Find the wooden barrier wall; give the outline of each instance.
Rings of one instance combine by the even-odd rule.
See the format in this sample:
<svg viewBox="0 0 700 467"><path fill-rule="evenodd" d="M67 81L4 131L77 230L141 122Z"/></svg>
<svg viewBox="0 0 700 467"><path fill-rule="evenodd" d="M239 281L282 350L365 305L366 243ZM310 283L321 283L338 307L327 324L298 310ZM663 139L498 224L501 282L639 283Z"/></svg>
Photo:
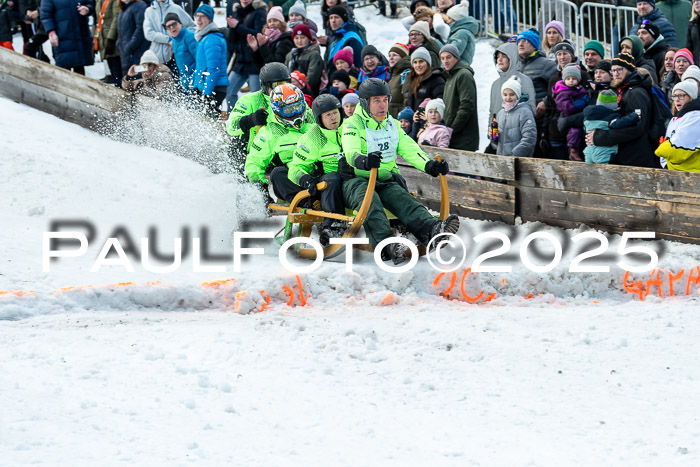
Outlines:
<svg viewBox="0 0 700 467"><path fill-rule="evenodd" d="M658 238L700 244L700 173L695 173L617 166L593 165L577 162L498 156L431 147L423 147L431 156L441 155L449 162L452 175L448 175L452 211L474 219L491 220L513 224L518 216L525 222L536 221L566 228L575 228L581 224L612 233L628 231L655 231ZM109 118L119 111L129 109L136 101L122 90L44 63L0 47L0 95L28 105L91 129L96 120ZM401 161L404 175L412 191L433 208L439 208L440 191L438 181ZM457 174L471 174L482 179L465 177Z"/></svg>

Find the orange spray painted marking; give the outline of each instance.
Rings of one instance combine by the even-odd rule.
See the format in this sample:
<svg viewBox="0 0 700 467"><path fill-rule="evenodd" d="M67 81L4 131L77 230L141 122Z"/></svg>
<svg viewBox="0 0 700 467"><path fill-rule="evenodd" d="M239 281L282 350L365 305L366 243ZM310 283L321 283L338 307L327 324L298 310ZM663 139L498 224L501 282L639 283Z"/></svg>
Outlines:
<svg viewBox="0 0 700 467"><path fill-rule="evenodd" d="M474 303L478 301L484 294L483 290L480 291L476 297L472 297L467 294L464 288L464 283L466 278L471 271L471 268L467 268L464 272L461 279L460 284L460 290L462 295L466 301L470 303Z"/></svg>
<svg viewBox="0 0 700 467"><path fill-rule="evenodd" d="M299 290L299 294L301 306L306 306L307 302L306 303L306 298L303 289L301 280L299 276L300 275L296 275L296 279ZM309 297L310 299L310 294Z"/></svg>
<svg viewBox="0 0 700 467"><path fill-rule="evenodd" d="M674 291L673 282L680 279L684 276L685 271L681 270L679 274L674 276L672 272L668 272L669 288L669 294L672 298L674 295Z"/></svg>
<svg viewBox="0 0 700 467"><path fill-rule="evenodd" d="M644 301L645 297L645 292L642 287L642 281L637 281L630 284L628 283L629 271L626 271L623 277L623 287L628 293L637 294L639 295L640 300Z"/></svg>
<svg viewBox="0 0 700 467"><path fill-rule="evenodd" d="M457 273L453 270L451 273L450 283L447 289L439 293L439 295L447 297L456 284L457 277ZM438 287L439 283L442 278L446 273L441 271L437 276L433 282L433 287Z"/></svg>
<svg viewBox="0 0 700 467"><path fill-rule="evenodd" d="M648 296L652 285L657 285L658 296L663 299L663 294L662 287L663 283L660 277L660 271L654 269L651 274L652 277L646 281L646 287L645 296ZM654 274L656 274L656 279L654 279Z"/></svg>
<svg viewBox="0 0 700 467"><path fill-rule="evenodd" d="M286 304L287 306L291 306L294 300L295 295L293 290L288 286L284 285L286 286L282 286L283 291L288 294L289 299L287 303Z"/></svg>
<svg viewBox="0 0 700 467"><path fill-rule="evenodd" d="M269 295L265 290L261 290L260 292L261 296L263 296L265 301L264 302L261 306L260 310L256 312L261 312L265 310L269 305L271 300Z"/></svg>
<svg viewBox="0 0 700 467"><path fill-rule="evenodd" d="M690 270L689 276L687 281L686 290L686 296L690 295L690 284L693 283L700 285L700 266L696 266L696 267ZM699 272L694 276L693 274L694 270L695 271Z"/></svg>

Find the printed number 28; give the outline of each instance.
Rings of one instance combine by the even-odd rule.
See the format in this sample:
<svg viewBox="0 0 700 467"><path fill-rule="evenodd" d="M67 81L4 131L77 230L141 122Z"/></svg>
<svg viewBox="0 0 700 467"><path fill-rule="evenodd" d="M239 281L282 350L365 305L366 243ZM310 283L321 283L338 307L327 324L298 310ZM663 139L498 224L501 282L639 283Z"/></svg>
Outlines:
<svg viewBox="0 0 700 467"><path fill-rule="evenodd" d="M380 143L378 144L380 151L385 151L389 149L389 143L387 142L383 142L385 143Z"/></svg>

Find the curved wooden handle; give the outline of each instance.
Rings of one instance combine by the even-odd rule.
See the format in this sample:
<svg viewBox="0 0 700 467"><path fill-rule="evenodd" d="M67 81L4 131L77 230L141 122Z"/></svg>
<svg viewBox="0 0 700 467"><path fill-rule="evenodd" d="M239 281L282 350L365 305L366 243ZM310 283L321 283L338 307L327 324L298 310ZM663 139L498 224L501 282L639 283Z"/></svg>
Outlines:
<svg viewBox="0 0 700 467"><path fill-rule="evenodd" d="M440 209L440 213L439 220L445 220L449 215L450 208L449 193L446 176L441 174L439 176L440 180L441 196ZM434 159L438 162L442 162L443 159L441 155L436 155Z"/></svg>

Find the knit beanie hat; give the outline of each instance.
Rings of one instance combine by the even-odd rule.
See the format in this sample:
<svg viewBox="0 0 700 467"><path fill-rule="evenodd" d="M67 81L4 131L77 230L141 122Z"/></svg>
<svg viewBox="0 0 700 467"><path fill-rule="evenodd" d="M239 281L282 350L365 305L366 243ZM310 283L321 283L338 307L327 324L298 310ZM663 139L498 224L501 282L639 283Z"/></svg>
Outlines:
<svg viewBox="0 0 700 467"><path fill-rule="evenodd" d="M276 19L280 21L280 22L284 22L285 21L281 6L273 6L269 11L267 16L267 20L272 19Z"/></svg>
<svg viewBox="0 0 700 467"><path fill-rule="evenodd" d="M629 42L632 50L632 55L635 60L641 56L644 52L644 48L642 40L636 35L631 35L623 38L620 42L621 47L624 42Z"/></svg>
<svg viewBox="0 0 700 467"><path fill-rule="evenodd" d="M307 18L307 14L305 6L300 0L297 0L290 8L288 12L288 16L294 13L298 14L305 18Z"/></svg>
<svg viewBox="0 0 700 467"><path fill-rule="evenodd" d="M655 0L636 0L636 3L639 3L643 1L648 3L653 7L651 8L656 8L655 5Z"/></svg>
<svg viewBox="0 0 700 467"><path fill-rule="evenodd" d="M450 18L455 21L465 18L469 17L469 11L468 13L469 3L467 2L455 5L451 7L447 10L446 15Z"/></svg>
<svg viewBox="0 0 700 467"><path fill-rule="evenodd" d="M693 55L688 48L681 48L675 53L674 58L674 65L676 60L679 57L684 57L689 61L691 65L694 65Z"/></svg>
<svg viewBox="0 0 700 467"><path fill-rule="evenodd" d="M636 67L634 63L634 57L626 53L619 53L612 61L611 66L620 66L632 72L636 71Z"/></svg>
<svg viewBox="0 0 700 467"><path fill-rule="evenodd" d="M530 42L536 50L540 50L541 39L539 33L534 29L530 29L517 34L517 42L524 39Z"/></svg>
<svg viewBox="0 0 700 467"><path fill-rule="evenodd" d="M412 64L414 60L418 58L425 60L432 68L433 65L431 56L428 50L424 47L418 47L411 55L411 62Z"/></svg>
<svg viewBox="0 0 700 467"><path fill-rule="evenodd" d="M427 40L431 38L430 29L429 25L427 21L418 21L413 24L409 30L409 33L413 31L417 31L422 34L425 38Z"/></svg>
<svg viewBox="0 0 700 467"><path fill-rule="evenodd" d="M501 88L501 94L506 89L512 90L516 95L519 100L522 92L521 87L521 83L515 78L512 77L505 82L504 82Z"/></svg>
<svg viewBox="0 0 700 467"><path fill-rule="evenodd" d="M603 58L605 57L605 50L603 44L600 42L595 40L591 40L585 44L583 51L592 50L599 54L600 57Z"/></svg>
<svg viewBox="0 0 700 467"><path fill-rule="evenodd" d="M345 7L339 5L335 5L337 6L331 7L328 11L328 15L336 15L340 16L343 20L345 22L347 22L349 18L347 10Z"/></svg>
<svg viewBox="0 0 700 467"><path fill-rule="evenodd" d="M294 27L292 31L292 38L293 38L298 35L303 35L307 37L310 41L313 41L313 37L311 33L310 29L307 25L302 23L295 26Z"/></svg>
<svg viewBox="0 0 700 467"><path fill-rule="evenodd" d="M696 65L690 65L683 74L682 79L684 81L688 79L693 79L698 83L700 83L700 68Z"/></svg>
<svg viewBox="0 0 700 467"><path fill-rule="evenodd" d="M291 77L297 81L298 81L301 86L301 89L305 88L306 86L307 79L305 74L300 72L296 70L291 73Z"/></svg>
<svg viewBox="0 0 700 467"><path fill-rule="evenodd" d="M440 51L440 56L443 52L447 52L454 56L454 57L458 59L460 58L460 54L458 48L453 44L447 44L441 48Z"/></svg>
<svg viewBox="0 0 700 467"><path fill-rule="evenodd" d="M162 24L164 28L169 21L170 21L174 20L181 24L183 23L180 19L178 14L173 12L169 12L165 17Z"/></svg>
<svg viewBox="0 0 700 467"><path fill-rule="evenodd" d="M607 60L600 60L596 65L593 70L594 73L596 69L597 70L600 69L610 74L611 74L611 62Z"/></svg>
<svg viewBox="0 0 700 467"><path fill-rule="evenodd" d="M659 27L649 20L643 20L641 24L638 29L639 30L647 30L654 40L655 40L659 37L660 33L660 31Z"/></svg>
<svg viewBox="0 0 700 467"><path fill-rule="evenodd" d="M148 64L152 63L157 65L160 64L160 61L156 55L151 49L145 51L141 57L139 64L143 65L144 64Z"/></svg>
<svg viewBox="0 0 700 467"><path fill-rule="evenodd" d="M355 93L348 93L343 97L342 101L342 105L344 105L347 103L349 103L357 105L359 102L359 95Z"/></svg>
<svg viewBox="0 0 700 467"><path fill-rule="evenodd" d="M436 98L438 99L431 99L430 101L425 108L426 114L427 114L429 110L433 109L437 109L437 110L441 117L444 115L445 109L445 105L444 101L440 98Z"/></svg>
<svg viewBox="0 0 700 467"><path fill-rule="evenodd" d="M352 49L343 48L336 53L333 58L334 64L336 60L342 60L349 64L350 68L354 66L354 61Z"/></svg>
<svg viewBox="0 0 700 467"><path fill-rule="evenodd" d="M566 38L565 37L564 30L564 25L561 21L553 20L546 24L545 29L544 27L545 34L551 28L555 28L559 33L562 39Z"/></svg>
<svg viewBox="0 0 700 467"><path fill-rule="evenodd" d="M197 13L201 13L205 15L213 22L214 18L214 11L212 7L210 5L206 4L201 4L197 10L196 9L195 16Z"/></svg>
<svg viewBox="0 0 700 467"><path fill-rule="evenodd" d="M684 80L675 85L673 88L672 94L679 90L689 95L692 101L698 97L698 87L697 83L693 80Z"/></svg>
<svg viewBox="0 0 700 467"><path fill-rule="evenodd" d="M333 81L337 80L342 82L345 83L348 88L350 87L350 82L351 82L349 74L346 71L342 70L336 70L336 71L332 73L330 77L330 82L332 86Z"/></svg>
<svg viewBox="0 0 700 467"><path fill-rule="evenodd" d="M409 55L409 47L405 44L399 43L395 43L391 48L389 52L393 52L397 53L401 58L405 57Z"/></svg>
<svg viewBox="0 0 700 467"><path fill-rule="evenodd" d="M568 64L562 71L562 80L566 79L567 77L572 76L576 77L579 82L581 81L581 70L579 66L575 64Z"/></svg>
<svg viewBox="0 0 700 467"><path fill-rule="evenodd" d="M399 112L397 117L399 120L403 119L407 120L412 121L414 113L413 109L412 108L407 106L402 110Z"/></svg>
<svg viewBox="0 0 700 467"><path fill-rule="evenodd" d="M553 46L551 50L552 54L556 57L557 53L561 51L566 52L574 59L576 56L575 47L571 42L567 40L563 40Z"/></svg>
<svg viewBox="0 0 700 467"><path fill-rule="evenodd" d="M618 106L617 100L618 96L614 90L610 89L607 89L602 91L598 94L597 105L602 105L613 110L617 108Z"/></svg>
<svg viewBox="0 0 700 467"><path fill-rule="evenodd" d="M362 60L364 61L364 58L368 55L372 55L380 59L380 54L374 45L368 44L362 48L361 53Z"/></svg>

